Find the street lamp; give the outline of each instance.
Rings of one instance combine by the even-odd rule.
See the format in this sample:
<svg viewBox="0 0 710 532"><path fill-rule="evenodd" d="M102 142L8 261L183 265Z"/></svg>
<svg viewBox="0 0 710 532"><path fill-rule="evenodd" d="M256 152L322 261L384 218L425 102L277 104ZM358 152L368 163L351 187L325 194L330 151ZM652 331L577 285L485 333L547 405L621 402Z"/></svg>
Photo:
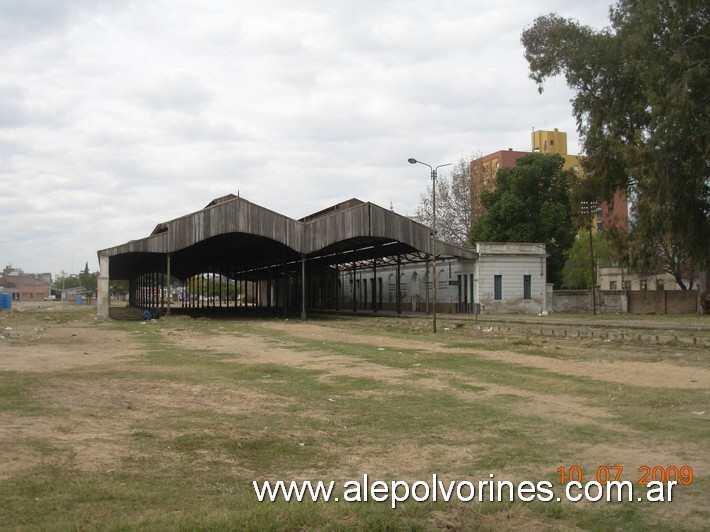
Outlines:
<svg viewBox="0 0 710 532"><path fill-rule="evenodd" d="M421 161L419 161L414 158L409 158L408 161L411 164L422 164L430 168L432 181L432 233L431 238L432 271L433 303L433 310L432 314L433 322L433 333L437 333L436 318L437 290L436 265L435 240L436 236L436 188L437 170L442 167L449 166L453 163L442 164L435 167Z"/></svg>
<svg viewBox="0 0 710 532"><path fill-rule="evenodd" d="M591 274L591 285L593 301L593 314L596 315L596 305L595 282L595 265L593 252L592 225L593 216L597 211L597 203L593 201L582 201L581 204L582 212L590 217L588 226L589 232L590 252Z"/></svg>

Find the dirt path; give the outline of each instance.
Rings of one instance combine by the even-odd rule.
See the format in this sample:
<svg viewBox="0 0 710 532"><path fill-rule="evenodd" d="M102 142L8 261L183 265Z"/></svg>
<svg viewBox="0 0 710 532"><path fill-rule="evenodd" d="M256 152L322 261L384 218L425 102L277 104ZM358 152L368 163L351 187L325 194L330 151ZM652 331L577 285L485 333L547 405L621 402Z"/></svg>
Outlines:
<svg viewBox="0 0 710 532"><path fill-rule="evenodd" d="M287 332L291 335L306 339L323 339L329 341L352 343L366 343L392 349L416 349L427 352L469 352L478 357L535 368L562 374L589 378L622 384L630 384L660 388L689 388L710 390L710 370L694 367L684 367L665 362L630 362L619 360L582 361L515 353L508 351L489 351L465 349L447 349L441 344L418 340L405 340L382 336L364 336L329 326L313 324L300 324L296 327L289 323L279 322L265 324L266 328ZM601 347L602 350L626 351L629 347Z"/></svg>

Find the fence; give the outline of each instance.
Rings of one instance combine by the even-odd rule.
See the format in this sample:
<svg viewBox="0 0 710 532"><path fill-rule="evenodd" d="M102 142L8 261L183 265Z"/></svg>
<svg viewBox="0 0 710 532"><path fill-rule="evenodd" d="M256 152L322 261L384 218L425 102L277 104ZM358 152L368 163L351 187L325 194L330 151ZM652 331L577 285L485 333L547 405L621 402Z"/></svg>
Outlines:
<svg viewBox="0 0 710 532"><path fill-rule="evenodd" d="M596 311L601 314L618 313L645 314L693 314L699 312L698 299L698 294L696 290L650 291L629 291L625 290L613 291L602 291L596 290ZM552 292L549 307L553 312L568 313L593 313L592 290L563 290Z"/></svg>

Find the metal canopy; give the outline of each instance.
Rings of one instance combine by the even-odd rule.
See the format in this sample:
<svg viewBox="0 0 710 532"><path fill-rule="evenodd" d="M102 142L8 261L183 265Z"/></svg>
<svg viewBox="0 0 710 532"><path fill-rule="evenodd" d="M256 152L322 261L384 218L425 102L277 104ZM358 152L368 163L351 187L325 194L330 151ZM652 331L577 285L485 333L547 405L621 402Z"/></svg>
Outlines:
<svg viewBox="0 0 710 532"><path fill-rule="evenodd" d="M228 195L213 201L203 209L171 221L158 224L151 236L99 251L98 256L108 258L108 277L115 279L132 279L146 273L164 272L168 254L171 262L171 275L183 279L207 271L222 273L226 275L284 267L302 260L323 266L358 263L387 257L404 256L421 260L430 250L431 229L422 224L371 203L349 200L346 208L330 208L300 221L292 219L238 197ZM475 259L475 250L435 241L437 256Z"/></svg>

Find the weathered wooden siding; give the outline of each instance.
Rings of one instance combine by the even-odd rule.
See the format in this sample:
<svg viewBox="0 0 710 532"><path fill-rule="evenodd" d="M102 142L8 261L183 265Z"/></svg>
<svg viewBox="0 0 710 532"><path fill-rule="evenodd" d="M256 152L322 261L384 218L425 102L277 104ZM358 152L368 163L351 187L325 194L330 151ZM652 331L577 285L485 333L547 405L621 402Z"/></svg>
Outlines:
<svg viewBox="0 0 710 532"><path fill-rule="evenodd" d="M304 224L239 198L231 200L161 224L160 228L163 232L141 239L103 250L99 253L111 256L133 253L171 253L184 249L215 236L233 233L240 233L265 237L284 245L298 253L307 254L315 253L334 244L354 239L370 238L403 243L415 250L430 252L430 229L423 225L371 203L365 203ZM437 246L437 254L472 258L476 255L471 250L452 246L439 242Z"/></svg>
<svg viewBox="0 0 710 532"><path fill-rule="evenodd" d="M429 241L430 229L427 227L374 204L369 204L371 208L371 236L387 238L404 242L408 244L415 249L420 250L425 252L429 250Z"/></svg>
<svg viewBox="0 0 710 532"><path fill-rule="evenodd" d="M103 250L109 256L136 252L165 253L178 251L217 235L232 233L243 233L266 237L285 245L298 252L303 246L303 224L297 221L236 197L235 200L216 205L162 224L168 230L159 234Z"/></svg>
<svg viewBox="0 0 710 532"><path fill-rule="evenodd" d="M142 252L155 253L165 253L169 246L167 234L164 233L152 236L132 241L125 244L104 250L108 256L112 256L127 253L138 253Z"/></svg>
<svg viewBox="0 0 710 532"><path fill-rule="evenodd" d="M170 242L170 251L176 251L190 246L214 236L231 233L242 233L263 236L297 250L301 247L302 237L302 224L287 217L241 199L237 199L217 205L167 223Z"/></svg>
<svg viewBox="0 0 710 532"><path fill-rule="evenodd" d="M365 203L333 214L327 217L321 218L308 223L305 229L305 240L304 253L313 253L339 242L343 242L351 239L367 237L403 243L415 250L430 252L430 229L425 226L391 211L370 203ZM474 258L473 250L454 247L440 242L437 247L437 254L461 256L467 258Z"/></svg>
<svg viewBox="0 0 710 532"><path fill-rule="evenodd" d="M308 223L304 245L303 253L312 253L336 243L359 237L370 236L369 204L365 203L336 213L327 217L318 219Z"/></svg>

